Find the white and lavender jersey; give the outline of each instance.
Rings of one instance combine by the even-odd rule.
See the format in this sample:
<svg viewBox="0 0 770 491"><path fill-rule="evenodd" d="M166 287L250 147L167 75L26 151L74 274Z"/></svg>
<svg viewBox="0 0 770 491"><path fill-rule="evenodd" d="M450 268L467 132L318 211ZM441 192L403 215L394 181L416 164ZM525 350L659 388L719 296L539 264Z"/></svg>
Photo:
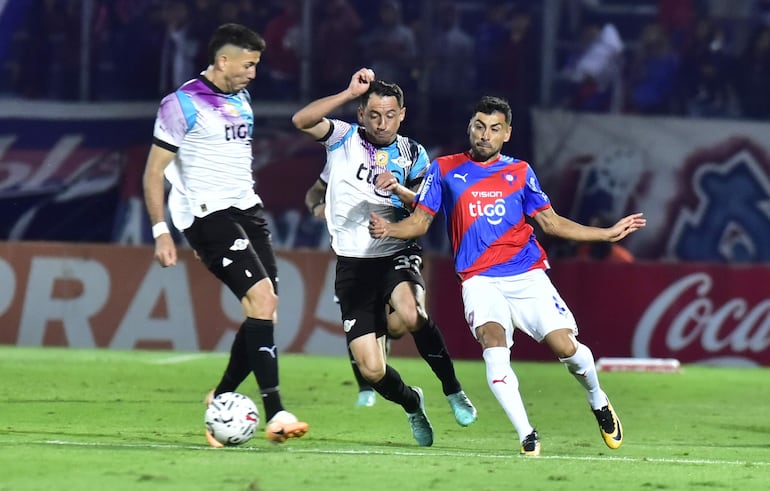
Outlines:
<svg viewBox="0 0 770 491"><path fill-rule="evenodd" d="M382 147L370 143L364 137L364 129L358 125L331 119L332 126L328 137L322 142L327 150L327 163L321 178L327 182L325 215L333 249L338 256L361 258L386 257L402 250L412 242L393 238L374 239L369 236L368 226L370 213L375 212L391 221L398 221L408 216L411 210L411 204L404 205L396 195L376 189L374 185L376 176L387 171L391 172L402 185L413 189L421 183L429 164L427 153L423 147L412 139L398 135L392 144Z"/></svg>
<svg viewBox="0 0 770 491"><path fill-rule="evenodd" d="M176 153L175 160L165 169L165 176L172 186L168 201L172 221L179 230L187 229L196 217L203 217L213 212L234 206L241 209L246 209L262 202L255 192L252 168L252 143L253 115L249 93L245 89L235 93L224 93L204 77L200 76L187 82L176 91L162 100L155 122L153 143Z"/></svg>

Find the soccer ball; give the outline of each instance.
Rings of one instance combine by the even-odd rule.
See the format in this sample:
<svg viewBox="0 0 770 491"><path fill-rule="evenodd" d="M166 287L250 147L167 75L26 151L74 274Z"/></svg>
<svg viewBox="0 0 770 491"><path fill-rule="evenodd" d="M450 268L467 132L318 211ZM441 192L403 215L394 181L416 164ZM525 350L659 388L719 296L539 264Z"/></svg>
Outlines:
<svg viewBox="0 0 770 491"><path fill-rule="evenodd" d="M250 398L242 394L234 392L226 392L216 396L208 406L205 415L205 423L212 436L223 445L233 446L242 444L251 439L254 435L260 420L258 409Z"/></svg>

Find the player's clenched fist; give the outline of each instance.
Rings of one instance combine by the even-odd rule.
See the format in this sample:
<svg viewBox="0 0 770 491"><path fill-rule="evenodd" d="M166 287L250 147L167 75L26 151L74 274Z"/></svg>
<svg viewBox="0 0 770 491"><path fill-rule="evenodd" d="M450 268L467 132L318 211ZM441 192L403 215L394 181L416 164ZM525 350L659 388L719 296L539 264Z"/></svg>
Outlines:
<svg viewBox="0 0 770 491"><path fill-rule="evenodd" d="M353 74L349 88L351 94L355 97L362 95L369 89L369 84L375 79L375 75L374 71L368 68L361 68Z"/></svg>
<svg viewBox="0 0 770 491"><path fill-rule="evenodd" d="M369 230L370 236L373 238L382 238L387 236L387 226L390 222L385 219L374 212L370 213Z"/></svg>

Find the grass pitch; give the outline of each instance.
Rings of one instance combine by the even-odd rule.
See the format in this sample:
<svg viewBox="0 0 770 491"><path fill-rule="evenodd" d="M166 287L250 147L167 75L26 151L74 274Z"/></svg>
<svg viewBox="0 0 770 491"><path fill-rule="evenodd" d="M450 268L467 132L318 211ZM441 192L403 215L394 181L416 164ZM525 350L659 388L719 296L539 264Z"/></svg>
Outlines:
<svg viewBox="0 0 770 491"><path fill-rule="evenodd" d="M287 408L311 424L310 433L301 439L274 446L259 435L241 447L213 449L204 444L202 397L219 378L226 362L225 355L151 351L119 351L0 347L0 490L102 489L119 490L188 490L207 489L248 490L467 490L704 489L767 490L770 486L770 370L687 366L678 374L634 373L601 373L601 380L622 420L626 434L623 448L613 451L605 447L581 389L560 363L513 363L531 419L541 435L543 454L538 458L520 457L516 434L488 388L482 361L456 361L459 378L479 411L479 421L466 429L456 425L436 378L422 360L397 358L391 361L408 383L424 387L427 409L435 430L434 447L416 447L402 409L380 398L373 408L354 408L356 390L346 358L281 354L280 359L282 395ZM255 382L251 378L238 389L255 400L262 411Z"/></svg>

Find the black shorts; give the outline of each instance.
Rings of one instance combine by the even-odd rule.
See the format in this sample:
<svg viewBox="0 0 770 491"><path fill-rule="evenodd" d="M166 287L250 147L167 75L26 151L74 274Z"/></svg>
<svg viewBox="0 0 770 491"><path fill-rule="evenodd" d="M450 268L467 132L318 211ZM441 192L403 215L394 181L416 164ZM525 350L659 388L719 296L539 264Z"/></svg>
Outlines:
<svg viewBox="0 0 770 491"><path fill-rule="evenodd" d="M195 217L192 225L183 232L188 241L208 269L227 286L239 299L243 298L248 290L259 281L269 277L277 294L277 267L270 234L265 221L263 207L258 205L243 211L234 207L212 213L202 218Z"/></svg>
<svg viewBox="0 0 770 491"><path fill-rule="evenodd" d="M357 337L374 332L378 337L387 333L387 321L385 313L385 306L388 302L392 292L397 285L405 281L417 284L424 288L425 284L421 273L422 267L422 254L420 248L416 246L404 250L390 257L378 258L360 258L338 257L336 267L335 294L339 301L343 326L348 344Z"/></svg>

